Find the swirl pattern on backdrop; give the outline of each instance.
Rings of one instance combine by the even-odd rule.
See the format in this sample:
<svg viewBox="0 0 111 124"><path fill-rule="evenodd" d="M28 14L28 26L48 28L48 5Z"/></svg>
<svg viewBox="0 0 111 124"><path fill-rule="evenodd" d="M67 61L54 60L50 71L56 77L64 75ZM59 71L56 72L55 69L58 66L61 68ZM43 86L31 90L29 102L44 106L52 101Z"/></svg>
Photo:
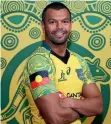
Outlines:
<svg viewBox="0 0 111 124"><path fill-rule="evenodd" d="M16 48L18 44L18 37L16 35L9 33L5 34L2 38L1 45L4 49L8 50L12 50Z"/></svg>
<svg viewBox="0 0 111 124"><path fill-rule="evenodd" d="M35 27L34 27L30 30L29 34L31 38L36 39L39 37L40 37L41 33L40 29Z"/></svg>
<svg viewBox="0 0 111 124"><path fill-rule="evenodd" d="M84 11L84 10L86 7L86 2L84 1L79 1L81 0L75 1L69 1L65 0L63 3L70 8L70 10L74 13L78 13Z"/></svg>
<svg viewBox="0 0 111 124"><path fill-rule="evenodd" d="M2 13L4 13L16 11L24 11L25 7L25 5L23 1L2 1Z"/></svg>
<svg viewBox="0 0 111 124"><path fill-rule="evenodd" d="M69 40L73 41L74 42L78 41L80 37L80 33L78 31L72 30L69 36Z"/></svg>
<svg viewBox="0 0 111 124"><path fill-rule="evenodd" d="M4 67L8 64L7 63L6 59L1 57L0 60L0 69L6 68Z"/></svg>
<svg viewBox="0 0 111 124"><path fill-rule="evenodd" d="M106 63L107 68L111 69L111 58L109 58Z"/></svg>
<svg viewBox="0 0 111 124"><path fill-rule="evenodd" d="M100 34L93 34L89 39L88 44L91 49L97 51L101 50L105 45L106 44L106 40L104 36Z"/></svg>
<svg viewBox="0 0 111 124"><path fill-rule="evenodd" d="M97 11L103 13L105 15L110 17L111 19L111 1L98 1L97 5L96 6Z"/></svg>

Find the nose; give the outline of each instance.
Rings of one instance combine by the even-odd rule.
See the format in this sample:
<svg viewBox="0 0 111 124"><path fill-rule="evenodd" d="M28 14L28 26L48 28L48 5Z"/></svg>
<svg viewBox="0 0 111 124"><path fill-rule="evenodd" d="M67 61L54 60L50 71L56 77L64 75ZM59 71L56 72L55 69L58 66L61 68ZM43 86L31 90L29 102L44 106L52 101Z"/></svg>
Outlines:
<svg viewBox="0 0 111 124"><path fill-rule="evenodd" d="M63 28L62 22L60 21L57 22L57 27L59 28Z"/></svg>

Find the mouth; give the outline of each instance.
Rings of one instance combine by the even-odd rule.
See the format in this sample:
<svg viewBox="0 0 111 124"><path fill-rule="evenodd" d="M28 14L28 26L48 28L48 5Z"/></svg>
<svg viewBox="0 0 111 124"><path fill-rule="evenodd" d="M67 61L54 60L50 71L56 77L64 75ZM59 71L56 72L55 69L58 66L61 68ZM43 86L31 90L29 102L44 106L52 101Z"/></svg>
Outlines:
<svg viewBox="0 0 111 124"><path fill-rule="evenodd" d="M55 36L61 38L59 37L63 37L64 33L65 32L57 32L54 34Z"/></svg>
<svg viewBox="0 0 111 124"><path fill-rule="evenodd" d="M52 35L55 35L55 37L60 38L61 38L68 32L64 31L56 31L52 33L54 34Z"/></svg>

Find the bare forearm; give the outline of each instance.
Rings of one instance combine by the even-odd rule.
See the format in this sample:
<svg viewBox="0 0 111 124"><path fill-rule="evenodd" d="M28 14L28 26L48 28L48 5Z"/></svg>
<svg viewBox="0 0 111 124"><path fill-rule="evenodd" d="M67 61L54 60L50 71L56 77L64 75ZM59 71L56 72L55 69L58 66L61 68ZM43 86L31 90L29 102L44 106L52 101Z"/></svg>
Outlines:
<svg viewBox="0 0 111 124"><path fill-rule="evenodd" d="M44 119L47 124L69 124L75 121L80 118L79 114L72 109L70 108L58 107L60 108L56 108L56 111L49 110L51 111L49 112L46 110L43 111L47 111L47 115L46 113L44 117L43 113L42 115Z"/></svg>
<svg viewBox="0 0 111 124"><path fill-rule="evenodd" d="M59 98L58 94L49 94L48 97L46 96L40 98L35 101L40 112L44 119L47 124L71 124L69 123L73 122L79 118L80 118L78 113L76 112L71 108L62 107L60 104L60 96ZM49 101L48 101L45 99L53 99Z"/></svg>
<svg viewBox="0 0 111 124"><path fill-rule="evenodd" d="M96 97L94 98L86 98L82 100L80 100L74 99L72 103L73 103L72 106L73 109L79 113L80 113L86 116L91 116L96 115L101 113L103 109L103 106L102 101L100 97Z"/></svg>
<svg viewBox="0 0 111 124"><path fill-rule="evenodd" d="M80 118L79 114L77 112L70 108L62 108L57 115L58 117L57 121L58 119L58 123L56 124L69 124L75 121Z"/></svg>
<svg viewBox="0 0 111 124"><path fill-rule="evenodd" d="M73 109L77 112L83 115L87 116L91 116L96 115L102 113L103 109L103 103L101 94L97 86L93 83L85 85L84 86L82 92L83 99L66 98L60 100L62 101L60 102L63 107L68 107Z"/></svg>

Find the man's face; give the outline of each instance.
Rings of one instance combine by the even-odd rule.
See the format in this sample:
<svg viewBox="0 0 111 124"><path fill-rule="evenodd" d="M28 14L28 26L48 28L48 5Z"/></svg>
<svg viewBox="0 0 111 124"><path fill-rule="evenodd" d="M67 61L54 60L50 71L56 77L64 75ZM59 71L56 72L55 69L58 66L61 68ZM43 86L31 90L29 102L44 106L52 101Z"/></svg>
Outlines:
<svg viewBox="0 0 111 124"><path fill-rule="evenodd" d="M66 43L70 32L71 30L70 14L69 13L67 10L68 9L62 9L58 10L52 9L48 9L46 12L45 16L45 20L43 24L42 22L42 26L44 33L45 31L45 39L49 41L54 44L58 45Z"/></svg>

